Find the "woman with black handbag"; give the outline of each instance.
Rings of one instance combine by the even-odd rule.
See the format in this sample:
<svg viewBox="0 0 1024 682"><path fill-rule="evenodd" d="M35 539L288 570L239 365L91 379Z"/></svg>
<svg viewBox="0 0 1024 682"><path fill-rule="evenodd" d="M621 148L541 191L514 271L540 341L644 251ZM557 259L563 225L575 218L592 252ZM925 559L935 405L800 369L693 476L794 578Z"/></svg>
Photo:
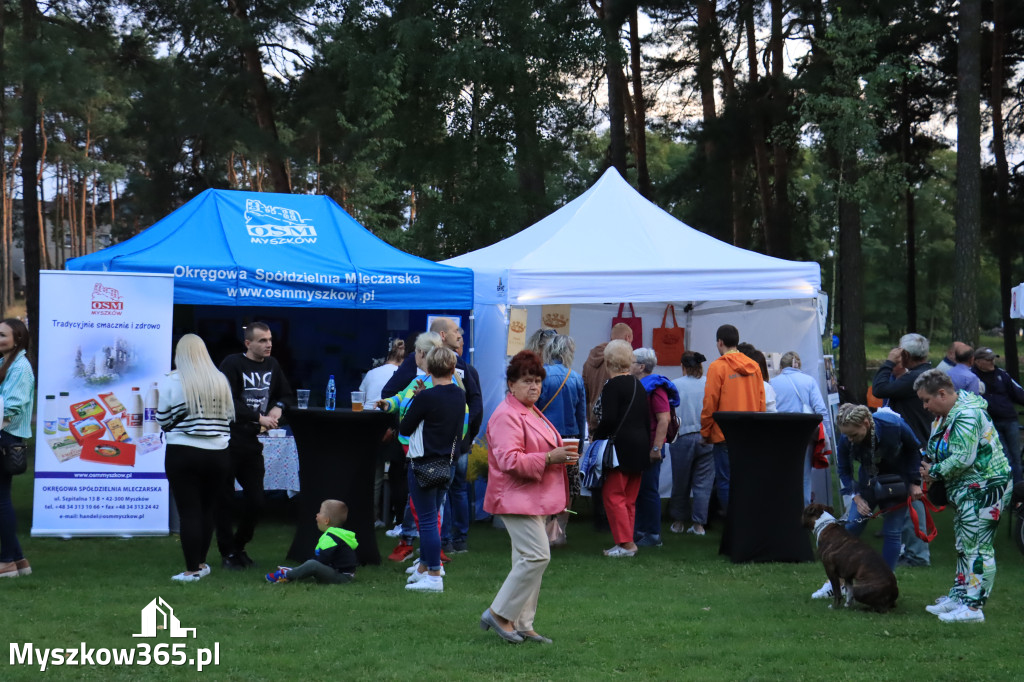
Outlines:
<svg viewBox="0 0 1024 682"><path fill-rule="evenodd" d="M595 440L613 438L616 460L606 467L605 479L602 488L602 496L615 544L612 548L604 551L605 556L615 558L636 556L637 548L634 538L637 496L639 491L643 472L651 465L652 459L649 408L647 392L640 380L630 374L634 359L633 349L627 341L613 340L605 348L605 363L612 376L602 388L599 423L593 434Z"/></svg>
<svg viewBox="0 0 1024 682"><path fill-rule="evenodd" d="M33 370L27 355L30 337L28 329L23 322L15 318L8 318L0 321L0 396L4 405L0 428L0 454L3 460L0 465L0 578L24 576L32 572L29 562L25 559L16 534L16 518L11 494L12 476L24 471L25 463L24 439L32 436L31 423L35 382Z"/></svg>
<svg viewBox="0 0 1024 682"><path fill-rule="evenodd" d="M409 463L407 476L410 495L419 520L421 553L418 568L408 578L406 589L411 591L443 592L440 530L437 518L454 474L458 444L468 431L468 411L464 390L454 383L452 378L457 360L455 352L444 346L431 349L426 355L426 366L430 376L431 387L420 391L413 399L400 423L399 433L409 439Z"/></svg>
<svg viewBox="0 0 1024 682"><path fill-rule="evenodd" d="M860 535L876 507L883 512L883 538L882 555L891 570L895 568L900 554L902 529L905 522L908 495L918 498L922 495L921 480L918 470L920 461L920 445L910 426L894 411L883 409L873 414L866 406L846 403L839 406L836 419L841 435L838 446L838 469L844 500L852 495L852 504L848 504L848 513L845 527L852 535ZM812 598L829 598L833 596L830 582L826 580L822 588L813 593ZM854 479L853 464L856 460L860 464L858 476Z"/></svg>

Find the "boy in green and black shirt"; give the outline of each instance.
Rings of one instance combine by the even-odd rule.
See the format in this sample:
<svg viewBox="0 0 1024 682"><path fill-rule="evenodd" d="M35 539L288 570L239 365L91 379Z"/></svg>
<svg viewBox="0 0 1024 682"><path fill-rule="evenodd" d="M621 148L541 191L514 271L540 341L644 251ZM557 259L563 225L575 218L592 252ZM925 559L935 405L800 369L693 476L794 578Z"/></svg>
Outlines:
<svg viewBox="0 0 1024 682"><path fill-rule="evenodd" d="M276 572L265 575L269 583L290 582L307 578L314 578L317 582L334 584L347 583L353 579L358 562L355 551L358 545L354 532L339 528L347 521L348 509L346 504L338 500L329 499L324 501L316 517L317 526L323 533L318 542L315 551L316 558L309 560L295 568L280 567Z"/></svg>

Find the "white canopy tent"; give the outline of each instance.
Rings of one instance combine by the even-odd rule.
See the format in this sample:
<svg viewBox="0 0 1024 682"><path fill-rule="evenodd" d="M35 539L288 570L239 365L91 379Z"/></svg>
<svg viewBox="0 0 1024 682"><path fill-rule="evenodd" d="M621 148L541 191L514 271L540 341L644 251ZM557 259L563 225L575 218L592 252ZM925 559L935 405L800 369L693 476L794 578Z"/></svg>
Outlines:
<svg viewBox="0 0 1024 682"><path fill-rule="evenodd" d="M666 303L674 303L680 326L686 327L686 348L704 353L710 360L717 356L714 333L721 324L732 323L740 329L741 339L767 352L796 350L802 356L804 371L816 373L824 388L824 367L820 336L824 330L824 295L820 293L820 269L817 263L786 261L734 247L691 228L642 197L612 168L588 191L538 223L494 245L445 261L449 265L470 268L475 272L473 360L481 376L485 419L503 398L509 311L512 306L528 308L528 334L541 327L541 305L571 303L570 332L578 347L573 369L580 371L590 348L608 340L612 317L617 314L619 301L633 303L638 316L643 317L643 346L652 346L652 330L660 325ZM679 365L659 367L658 371L671 378L681 375Z"/></svg>

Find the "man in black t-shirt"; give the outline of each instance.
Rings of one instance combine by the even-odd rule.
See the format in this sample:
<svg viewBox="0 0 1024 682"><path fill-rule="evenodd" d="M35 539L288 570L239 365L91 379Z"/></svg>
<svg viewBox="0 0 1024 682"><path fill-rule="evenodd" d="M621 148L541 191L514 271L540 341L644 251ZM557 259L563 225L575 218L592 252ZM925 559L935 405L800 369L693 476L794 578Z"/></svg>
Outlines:
<svg viewBox="0 0 1024 682"><path fill-rule="evenodd" d="M269 327L264 322L254 322L245 328L246 353L229 355L221 363L220 370L227 378L231 388L235 410L235 419L231 424L231 434L229 446L231 462L231 479L225 482L224 498L217 515L217 541L224 568L242 570L256 563L245 553L245 547L252 539L259 515L264 505L264 490L263 485L265 470L261 444L257 437L263 431L277 428L287 400L291 399L292 391L277 361L271 356L272 336ZM243 493L243 506L237 529L233 531L231 505L234 494L234 480L238 481Z"/></svg>

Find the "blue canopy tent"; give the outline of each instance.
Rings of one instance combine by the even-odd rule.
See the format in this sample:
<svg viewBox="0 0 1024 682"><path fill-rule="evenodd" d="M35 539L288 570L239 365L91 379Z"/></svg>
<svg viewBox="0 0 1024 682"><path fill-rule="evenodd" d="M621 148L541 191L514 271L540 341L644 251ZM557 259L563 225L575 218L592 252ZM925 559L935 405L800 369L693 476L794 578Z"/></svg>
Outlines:
<svg viewBox="0 0 1024 682"><path fill-rule="evenodd" d="M173 273L175 277L175 303L220 306L347 308L387 310L470 310L473 305L473 270L434 263L394 248L365 229L328 196L263 193L209 189L135 237L95 253L67 261L68 270Z"/></svg>

